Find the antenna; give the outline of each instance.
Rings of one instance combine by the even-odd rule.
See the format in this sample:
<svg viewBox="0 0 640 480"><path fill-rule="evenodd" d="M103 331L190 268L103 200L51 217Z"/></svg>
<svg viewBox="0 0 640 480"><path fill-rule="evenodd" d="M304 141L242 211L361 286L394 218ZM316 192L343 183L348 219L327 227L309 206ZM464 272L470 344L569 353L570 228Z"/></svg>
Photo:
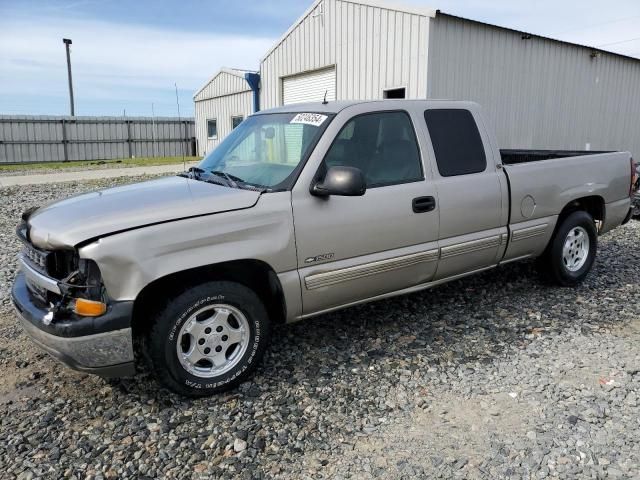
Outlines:
<svg viewBox="0 0 640 480"><path fill-rule="evenodd" d="M325 90L324 98L322 104L324 105L328 104L327 97L328 90Z"/></svg>
<svg viewBox="0 0 640 480"><path fill-rule="evenodd" d="M181 125L182 124L180 114L179 98L178 95L177 83L174 83L175 89L177 108L179 124ZM183 168L185 172L186 170L186 162L184 154L184 148L182 144L182 140L181 138L180 143L183 162Z"/></svg>

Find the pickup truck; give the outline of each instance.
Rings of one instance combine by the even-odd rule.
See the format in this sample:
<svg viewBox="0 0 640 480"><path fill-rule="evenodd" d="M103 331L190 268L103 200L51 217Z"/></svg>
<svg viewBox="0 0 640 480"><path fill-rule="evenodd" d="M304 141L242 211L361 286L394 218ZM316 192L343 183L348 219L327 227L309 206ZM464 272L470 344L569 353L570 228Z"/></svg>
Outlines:
<svg viewBox="0 0 640 480"><path fill-rule="evenodd" d="M546 277L561 286L575 286L589 273L596 255L598 237L630 220L635 168L630 153L523 151L500 151L478 104L458 101L388 100L382 101L309 103L263 111L249 117L197 166L179 175L84 194L25 212L16 232L24 245L12 296L22 326L39 346L72 368L105 376L129 376L145 364L167 388L184 395L201 396L223 391L247 380L265 352L273 325L297 321L360 303L425 289L510 262L534 258Z"/></svg>

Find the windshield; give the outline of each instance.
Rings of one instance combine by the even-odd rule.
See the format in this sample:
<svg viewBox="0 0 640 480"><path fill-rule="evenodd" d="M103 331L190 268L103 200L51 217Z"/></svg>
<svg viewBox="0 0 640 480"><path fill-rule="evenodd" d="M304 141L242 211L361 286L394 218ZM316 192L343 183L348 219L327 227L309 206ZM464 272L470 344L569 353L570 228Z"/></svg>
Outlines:
<svg viewBox="0 0 640 480"><path fill-rule="evenodd" d="M244 121L216 148L202 160L198 167L207 172L214 172L218 175L227 176L242 183L270 189L289 188L288 182L296 177L294 173L305 159L330 121L328 115L313 113L276 113L251 116Z"/></svg>

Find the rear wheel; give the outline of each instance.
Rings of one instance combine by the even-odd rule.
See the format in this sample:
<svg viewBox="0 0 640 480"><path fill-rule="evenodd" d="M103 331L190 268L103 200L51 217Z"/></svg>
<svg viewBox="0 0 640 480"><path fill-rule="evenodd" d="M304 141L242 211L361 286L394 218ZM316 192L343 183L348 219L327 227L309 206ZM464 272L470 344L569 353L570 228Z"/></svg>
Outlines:
<svg viewBox="0 0 640 480"><path fill-rule="evenodd" d="M190 396L205 396L230 389L246 379L258 364L268 343L269 325L266 309L256 294L245 286L233 282L215 281L198 285L175 297L157 317L149 334L148 353L152 370L162 384L177 393Z"/></svg>
<svg viewBox="0 0 640 480"><path fill-rule="evenodd" d="M562 286L574 286L582 282L591 269L596 256L597 246L597 232L593 218L585 211L576 211L567 216L557 230L545 252L538 260L538 266L542 274L551 281Z"/></svg>

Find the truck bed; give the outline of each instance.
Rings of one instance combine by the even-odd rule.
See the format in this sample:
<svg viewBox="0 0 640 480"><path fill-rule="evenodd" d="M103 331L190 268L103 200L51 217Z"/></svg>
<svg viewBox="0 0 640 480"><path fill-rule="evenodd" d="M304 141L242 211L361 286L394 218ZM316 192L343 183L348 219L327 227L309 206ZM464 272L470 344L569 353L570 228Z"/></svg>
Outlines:
<svg viewBox="0 0 640 480"><path fill-rule="evenodd" d="M509 165L546 160L575 157L608 153L614 153L607 151L581 151L559 150L536 150L514 149L504 149L500 151L503 164Z"/></svg>
<svg viewBox="0 0 640 480"><path fill-rule="evenodd" d="M510 225L542 218L550 218L557 215L572 200L578 197L595 197L602 200L606 209L605 216L605 230L619 225L629 209L630 153L626 152L601 153L595 152L571 152L573 156L565 157L558 152L537 155L528 153L510 157L520 161L510 164L503 159L506 164L504 170L508 180L511 202ZM535 206L534 211L527 214L527 204Z"/></svg>

